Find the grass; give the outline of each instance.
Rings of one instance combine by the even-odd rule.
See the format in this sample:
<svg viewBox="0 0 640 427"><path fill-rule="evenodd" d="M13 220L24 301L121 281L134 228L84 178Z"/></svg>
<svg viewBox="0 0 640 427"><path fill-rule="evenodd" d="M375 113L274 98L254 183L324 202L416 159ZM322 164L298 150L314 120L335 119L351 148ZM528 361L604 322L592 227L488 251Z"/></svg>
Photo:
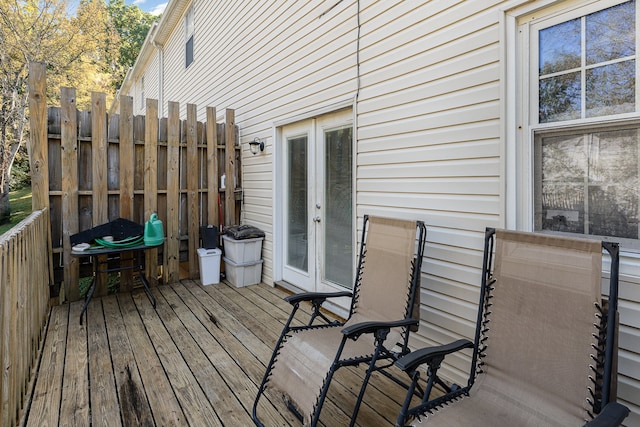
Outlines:
<svg viewBox="0 0 640 427"><path fill-rule="evenodd" d="M10 222L6 224L0 225L0 235L2 235L29 215L32 211L32 191L30 187L25 187L25 188L10 192L11 216Z"/></svg>

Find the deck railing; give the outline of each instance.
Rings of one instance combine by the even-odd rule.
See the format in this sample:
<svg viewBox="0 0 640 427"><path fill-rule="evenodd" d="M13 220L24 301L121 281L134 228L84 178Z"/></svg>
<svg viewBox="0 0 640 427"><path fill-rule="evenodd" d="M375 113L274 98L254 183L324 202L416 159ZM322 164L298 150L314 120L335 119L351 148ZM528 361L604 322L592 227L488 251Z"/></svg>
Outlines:
<svg viewBox="0 0 640 427"><path fill-rule="evenodd" d="M49 310L49 295L50 273L49 250L50 230L48 209L32 212L32 214L9 231L0 236L0 361L2 368L0 375L0 425L5 426L16 425L22 410L25 395L28 391L31 374L36 362Z"/></svg>

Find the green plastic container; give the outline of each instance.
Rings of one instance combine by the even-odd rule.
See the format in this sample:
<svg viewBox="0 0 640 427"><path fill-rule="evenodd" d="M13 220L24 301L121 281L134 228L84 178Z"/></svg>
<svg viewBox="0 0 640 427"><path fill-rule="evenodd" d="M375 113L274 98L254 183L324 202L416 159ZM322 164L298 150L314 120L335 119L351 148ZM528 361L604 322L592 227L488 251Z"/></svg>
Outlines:
<svg viewBox="0 0 640 427"><path fill-rule="evenodd" d="M147 246L156 246L162 244L164 239L163 226L162 221L158 219L157 214L153 213L155 214L151 214L150 219L145 223L144 236L144 244Z"/></svg>

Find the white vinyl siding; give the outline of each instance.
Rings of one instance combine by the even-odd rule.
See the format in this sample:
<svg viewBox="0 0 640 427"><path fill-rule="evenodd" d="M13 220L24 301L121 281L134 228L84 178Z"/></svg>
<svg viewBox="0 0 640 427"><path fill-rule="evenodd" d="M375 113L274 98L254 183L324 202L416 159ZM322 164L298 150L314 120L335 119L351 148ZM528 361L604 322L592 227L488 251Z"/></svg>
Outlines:
<svg viewBox="0 0 640 427"><path fill-rule="evenodd" d="M194 14L197 25L197 60L184 70L184 14L164 43L164 101L178 101L184 118L187 102L198 105L198 120L205 120L205 106L217 107L218 121L224 121L224 108L234 108L242 146L243 193L242 221L265 230L263 282L274 282L274 201L278 196L274 183L276 129L281 126L350 105L355 99L356 212L359 228L363 214L382 215L424 220L428 227L426 257L423 265L421 327L411 342L412 347L443 343L462 336L472 337L477 309L484 229L508 224L506 186L515 176L505 176L508 139L505 127L505 110L517 108L513 99L504 99L505 85L516 77L507 73L505 47L515 40L505 40L505 9L539 2L483 0L393 1L360 0L360 84L358 93L356 53L358 37L356 0L238 2L233 0L195 1ZM635 405L633 419L638 425L640 386L640 259L622 260L620 356L620 397ZM441 371L448 379L466 380L469 357L455 355ZM266 142L265 152L251 156L247 143L257 137ZM151 88L153 76L146 72L145 85Z"/></svg>

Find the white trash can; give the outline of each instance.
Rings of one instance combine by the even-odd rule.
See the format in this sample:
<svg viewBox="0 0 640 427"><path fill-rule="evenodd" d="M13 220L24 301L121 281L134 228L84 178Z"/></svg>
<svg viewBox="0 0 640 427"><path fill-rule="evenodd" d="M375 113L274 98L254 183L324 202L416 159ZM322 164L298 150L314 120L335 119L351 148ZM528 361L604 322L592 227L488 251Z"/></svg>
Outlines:
<svg viewBox="0 0 640 427"><path fill-rule="evenodd" d="M199 259L200 275L201 283L205 286L220 283L220 266L222 250L218 248L210 249L199 248L197 251Z"/></svg>

